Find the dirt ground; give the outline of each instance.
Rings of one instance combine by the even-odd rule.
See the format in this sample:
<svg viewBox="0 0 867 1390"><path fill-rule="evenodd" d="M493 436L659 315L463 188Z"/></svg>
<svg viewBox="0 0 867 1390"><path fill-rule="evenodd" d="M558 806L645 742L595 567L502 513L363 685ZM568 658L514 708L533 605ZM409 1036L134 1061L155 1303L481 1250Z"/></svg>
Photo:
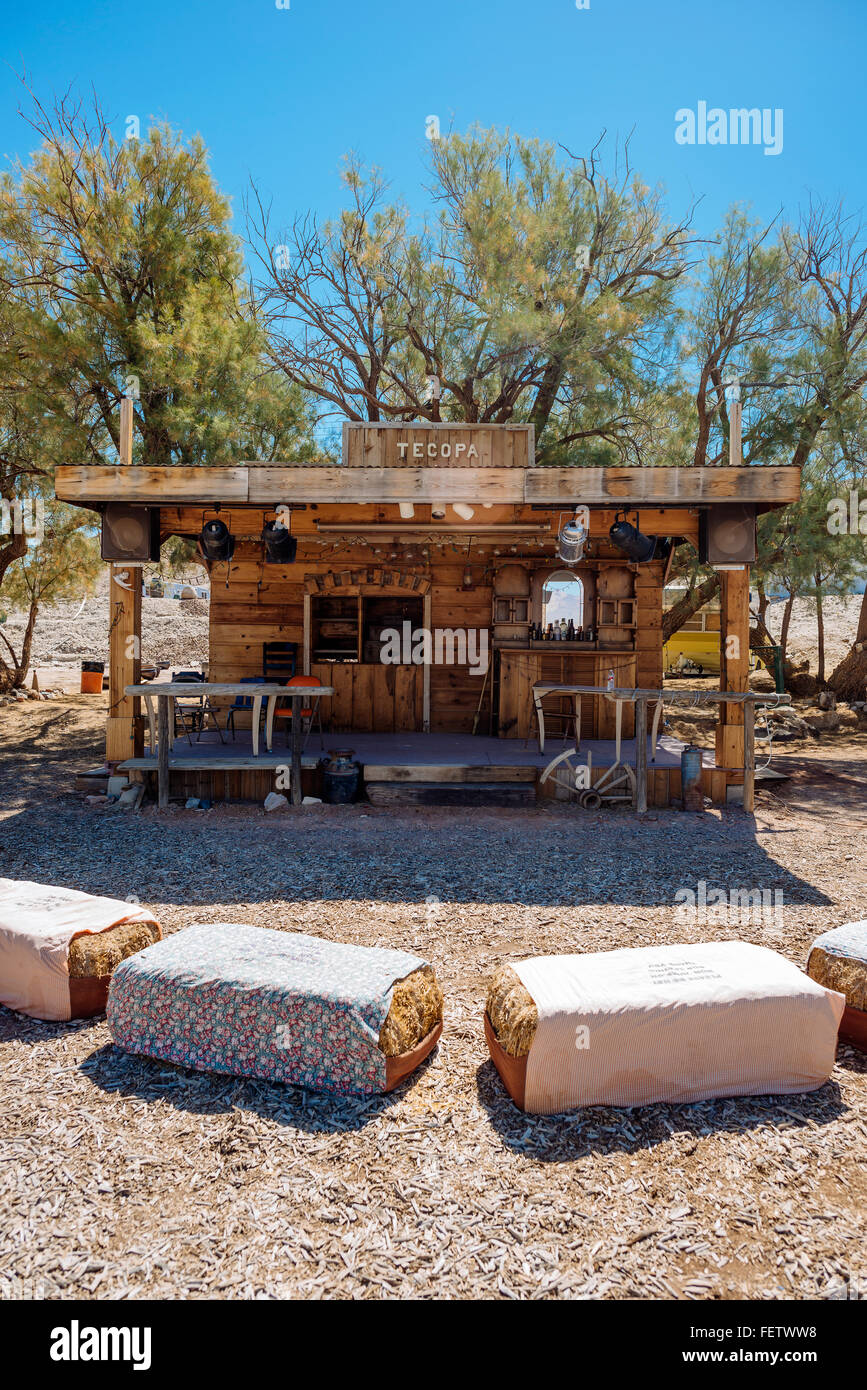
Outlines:
<svg viewBox="0 0 867 1390"><path fill-rule="evenodd" d="M238 921L417 951L433 962L447 998L444 1039L424 1067L389 1097L349 1102L274 1085L201 1075L126 1055L113 1046L105 1021L46 1025L0 1008L0 1291L23 1297L649 1298L694 1300L840 1298L867 1295L867 1068L864 1055L842 1044L830 1083L810 1094L530 1118L512 1106L486 1053L481 1023L486 981L501 962L543 952L601 950L674 941L741 938L777 949L801 966L817 933L867 914L867 765L863 739L822 738L780 751L774 763L792 776L759 796L754 819L733 808L688 817L676 812L586 814L556 805L497 811L315 807L267 818L257 806L136 813L89 805L70 789L73 771L100 761L104 696L76 696L0 709L0 873L142 900L169 932L197 921ZM759 921L677 925L674 894L701 881L711 887L771 889L782 893L782 912Z"/></svg>

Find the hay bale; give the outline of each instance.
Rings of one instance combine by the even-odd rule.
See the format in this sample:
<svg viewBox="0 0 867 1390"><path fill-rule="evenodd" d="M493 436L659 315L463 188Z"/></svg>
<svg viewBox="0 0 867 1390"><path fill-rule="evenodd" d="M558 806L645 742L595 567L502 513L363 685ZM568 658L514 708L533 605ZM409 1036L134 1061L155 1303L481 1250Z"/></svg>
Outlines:
<svg viewBox="0 0 867 1390"><path fill-rule="evenodd" d="M522 1057L528 1055L538 1024L538 1011L534 1000L513 969L503 965L494 975L489 986L486 1003L486 1010L499 1042L504 1051L511 1056Z"/></svg>
<svg viewBox="0 0 867 1390"><path fill-rule="evenodd" d="M99 933L86 933L76 937L70 943L68 957L69 976L74 979L103 978L110 976L121 961L151 945L161 937L157 926L141 922L122 923Z"/></svg>
<svg viewBox="0 0 867 1390"><path fill-rule="evenodd" d="M413 1050L443 1018L443 996L432 967L426 965L410 974L395 984L390 1009L379 1035L379 1049L387 1057L395 1057Z"/></svg>
<svg viewBox="0 0 867 1390"><path fill-rule="evenodd" d="M826 988L844 994L848 1008L867 1012L867 920L845 924L819 936L814 943L808 959L807 972L811 977Z"/></svg>

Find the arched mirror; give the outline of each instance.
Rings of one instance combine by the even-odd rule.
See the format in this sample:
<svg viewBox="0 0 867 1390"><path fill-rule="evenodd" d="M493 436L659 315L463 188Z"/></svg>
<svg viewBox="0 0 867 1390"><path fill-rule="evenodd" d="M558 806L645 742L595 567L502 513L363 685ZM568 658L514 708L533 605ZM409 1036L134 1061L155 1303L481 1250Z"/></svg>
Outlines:
<svg viewBox="0 0 867 1390"><path fill-rule="evenodd" d="M572 621L575 631L584 626L584 586L580 577L572 571L562 570L553 573L546 579L542 591L542 625L544 629L550 624L565 622L566 626Z"/></svg>

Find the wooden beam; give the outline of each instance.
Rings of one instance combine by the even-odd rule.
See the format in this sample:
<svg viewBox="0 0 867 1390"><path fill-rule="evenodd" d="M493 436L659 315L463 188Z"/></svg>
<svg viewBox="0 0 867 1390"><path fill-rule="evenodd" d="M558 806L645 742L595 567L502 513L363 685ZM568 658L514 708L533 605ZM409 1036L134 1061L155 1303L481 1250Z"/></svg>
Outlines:
<svg viewBox="0 0 867 1390"><path fill-rule="evenodd" d="M461 502L509 505L532 504L566 508L579 502L594 507L635 507L708 505L726 501L752 502L761 507L783 506L800 496L800 470L792 467L651 468L631 467L594 468L444 467L347 468L338 466L275 465L216 468L59 466L55 482L57 498L84 506L113 499L161 505L186 504L210 507L220 504L267 506L282 503L333 503Z"/></svg>
<svg viewBox="0 0 867 1390"><path fill-rule="evenodd" d="M622 506L707 504L731 500L782 505L797 500L800 494L800 469L793 467L748 467L738 468L652 467L560 468L529 468L525 473L525 499L528 503L561 505L574 504L596 505L617 503Z"/></svg>
<svg viewBox="0 0 867 1390"><path fill-rule="evenodd" d="M437 783L452 782L475 783L512 782L534 783L540 769L535 766L520 765L512 766L487 764L479 765L450 764L446 765L422 764L364 765L364 778L366 783L383 782L408 782Z"/></svg>
<svg viewBox="0 0 867 1390"><path fill-rule="evenodd" d="M141 571L139 567L114 563L109 566L109 713L106 728L106 761L111 764L142 753L143 735L140 713L140 700L125 693L127 685L139 683L141 658ZM125 397L121 403L119 437L119 449L122 466L127 469L132 457L133 431L133 401Z"/></svg>
<svg viewBox="0 0 867 1390"><path fill-rule="evenodd" d="M475 519L468 521L456 520L452 522L436 521L415 524L398 521L391 523L368 523L349 520L338 522L322 522L317 527L317 532L332 534L388 536L412 542L434 534L446 536L482 536L551 534L551 522L546 518L532 518L524 522L494 523L476 523Z"/></svg>
<svg viewBox="0 0 867 1390"><path fill-rule="evenodd" d="M751 701L744 704L744 771L743 808L745 812L752 814L755 808L755 706Z"/></svg>
<svg viewBox="0 0 867 1390"><path fill-rule="evenodd" d="M119 501L160 504L195 502L209 506L214 504L247 503L248 470L240 467L135 467L123 465L112 467L63 465L57 468L55 476L55 492L58 499L86 506L94 502Z"/></svg>
<svg viewBox="0 0 867 1390"><path fill-rule="evenodd" d="M635 703L636 776L635 807L637 813L642 814L647 811L647 699L639 698Z"/></svg>
<svg viewBox="0 0 867 1390"><path fill-rule="evenodd" d="M302 711L305 699L310 699L309 695L293 694L291 698L292 721L291 798L292 805L301 805L303 797L301 777L302 737Z"/></svg>
<svg viewBox="0 0 867 1390"><path fill-rule="evenodd" d="M480 502L521 504L524 500L524 469L487 467L354 467L250 467L249 499L250 504L303 503Z"/></svg>
<svg viewBox="0 0 867 1390"><path fill-rule="evenodd" d="M720 680L719 687L721 691L746 692L749 687L749 589L750 571L747 565L739 569L721 572L720 643ZM716 764L718 768L741 769L744 765L744 705L732 703L721 705L716 732Z"/></svg>
<svg viewBox="0 0 867 1390"><path fill-rule="evenodd" d="M169 729L169 700L160 698L157 702L158 774L158 808L162 810L168 808L169 798L169 760L171 741L171 737Z"/></svg>
<svg viewBox="0 0 867 1390"><path fill-rule="evenodd" d="M110 763L141 754L142 748L142 730L140 716L140 699L125 694L126 686L139 684L141 655L141 568L110 564L109 595L109 715L106 731L106 761Z"/></svg>

